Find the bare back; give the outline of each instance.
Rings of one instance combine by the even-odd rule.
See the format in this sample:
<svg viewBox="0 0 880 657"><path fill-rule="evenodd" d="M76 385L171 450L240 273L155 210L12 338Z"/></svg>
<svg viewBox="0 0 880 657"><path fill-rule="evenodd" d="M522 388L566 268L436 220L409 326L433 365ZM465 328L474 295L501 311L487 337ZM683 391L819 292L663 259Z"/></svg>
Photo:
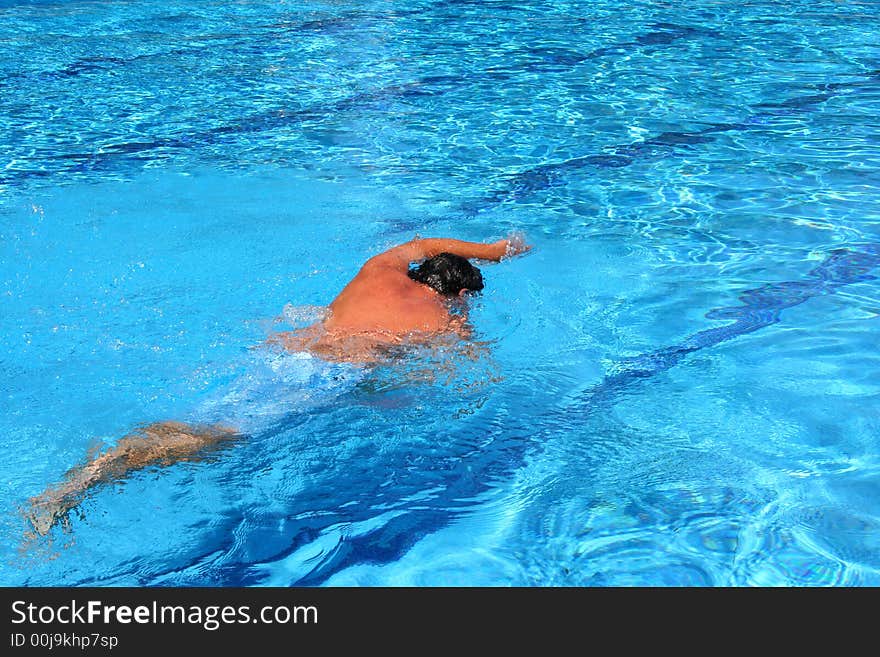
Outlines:
<svg viewBox="0 0 880 657"><path fill-rule="evenodd" d="M445 252L453 253L462 257L497 261L510 252L511 243L507 240L486 244L447 239L422 239L397 246L368 260L357 274L330 304L328 316L323 322L298 331L278 334L269 340L291 351L308 350L330 360L365 361L375 360L376 349L408 339L427 339L440 333L463 331L463 317L450 314L445 298L427 285L412 280L407 274L410 263Z"/></svg>
<svg viewBox="0 0 880 657"><path fill-rule="evenodd" d="M329 306L330 314L323 326L330 332L361 333L377 332L394 335L400 335L412 332L436 332L445 329L449 325L450 316L443 298L430 287L413 281L403 271L379 264L367 263Z"/></svg>

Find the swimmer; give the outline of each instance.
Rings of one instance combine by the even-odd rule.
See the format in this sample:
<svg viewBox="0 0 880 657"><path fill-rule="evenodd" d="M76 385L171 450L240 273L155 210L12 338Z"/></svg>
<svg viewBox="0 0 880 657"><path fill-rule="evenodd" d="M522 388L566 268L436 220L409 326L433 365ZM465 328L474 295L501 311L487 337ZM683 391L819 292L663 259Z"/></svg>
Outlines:
<svg viewBox="0 0 880 657"><path fill-rule="evenodd" d="M449 334L469 337L464 314L452 312L455 299L484 287L481 271L470 260L498 261L524 253L531 248L519 235L490 243L478 243L449 239L416 239L388 250L369 259L332 302L324 319L305 329L275 334L266 341L287 351L304 351L334 362L370 363L380 361L388 347L405 343L424 342ZM231 444L244 436L238 427L220 424L201 426L172 421L164 421L143 426L119 440L115 446L70 472L63 481L31 499L27 516L37 535L46 535L55 524L66 519L68 512L80 504L89 490L98 485L118 480L130 472L154 465L164 466L183 461L197 460L209 452Z"/></svg>

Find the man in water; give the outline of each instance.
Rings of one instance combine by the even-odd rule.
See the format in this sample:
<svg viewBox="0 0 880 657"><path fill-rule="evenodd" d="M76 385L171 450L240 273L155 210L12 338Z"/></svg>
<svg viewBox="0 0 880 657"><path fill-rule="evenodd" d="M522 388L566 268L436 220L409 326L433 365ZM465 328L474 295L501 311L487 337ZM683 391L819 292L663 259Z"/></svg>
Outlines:
<svg viewBox="0 0 880 657"><path fill-rule="evenodd" d="M362 363L377 361L389 346L412 342L425 342L443 335L456 334L467 338L463 317L451 312L450 302L463 294L482 290L483 282L480 270L468 261L474 259L496 262L530 250L521 238L513 237L490 243L476 243L450 239L416 239L370 258L330 305L325 319L305 329L273 335L267 342L289 351L307 351L327 360ZM69 473L64 481L32 499L28 517L37 534L44 535L82 501L87 491L97 485L119 479L129 472L153 465L163 466L182 461L198 460L209 451L229 444L242 436L238 427L221 425L198 426L172 420L146 425L120 439L114 447ZM411 268L413 262L420 262L419 267Z"/></svg>

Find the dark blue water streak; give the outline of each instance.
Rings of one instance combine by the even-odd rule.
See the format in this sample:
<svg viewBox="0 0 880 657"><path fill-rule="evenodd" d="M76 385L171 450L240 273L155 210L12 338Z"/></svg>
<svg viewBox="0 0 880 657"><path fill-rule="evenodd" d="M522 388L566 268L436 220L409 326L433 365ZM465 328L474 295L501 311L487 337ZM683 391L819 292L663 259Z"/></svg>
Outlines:
<svg viewBox="0 0 880 657"><path fill-rule="evenodd" d="M383 111L397 102L437 96L466 87L480 77L481 73L464 75L430 75L354 94L348 97L298 110L277 109L258 113L208 130L192 131L104 145L100 149L60 154L50 158L39 168L8 170L0 175L0 185L17 185L31 179L44 179L60 174L119 173L119 166L139 164L166 157L172 152L231 143L240 135L268 132L299 127L308 122L319 123L340 113L366 110ZM564 57L545 55L539 48L529 52L541 58L567 62L569 68L584 61L640 47L661 47L689 37L704 36L712 31L658 22L648 31L629 41L595 50L587 54ZM77 59L62 69L36 74L38 78L62 79L88 74L102 73L146 59L171 55L176 57L200 54L199 48L179 48L169 52L142 54L126 59L111 56L95 55ZM576 168L589 164L614 166L615 158L603 155L575 159L561 167ZM285 26L285 30L310 31L323 29L324 21L307 21ZM481 74L499 83L512 77L520 67L514 67L510 72L488 69ZM345 22L364 18L363 12L353 12L334 19ZM9 80L34 74L12 72L6 74ZM424 13L421 9L404 14ZM538 184L533 189L540 189L547 186Z"/></svg>
<svg viewBox="0 0 880 657"><path fill-rule="evenodd" d="M469 217L505 202L520 201L536 193L567 184L570 174L586 169L600 170L626 167L639 160L661 159L689 153L695 148L715 141L714 135L732 132L744 132L761 128L776 118L810 112L818 106L842 94L880 88L880 69L855 75L860 79L849 82L826 83L814 85L815 92L773 103L756 104L742 121L730 123L711 123L699 131L669 131L644 140L606 147L603 153L587 154L558 162L539 165L509 176L507 184L482 198L465 202L460 210Z"/></svg>

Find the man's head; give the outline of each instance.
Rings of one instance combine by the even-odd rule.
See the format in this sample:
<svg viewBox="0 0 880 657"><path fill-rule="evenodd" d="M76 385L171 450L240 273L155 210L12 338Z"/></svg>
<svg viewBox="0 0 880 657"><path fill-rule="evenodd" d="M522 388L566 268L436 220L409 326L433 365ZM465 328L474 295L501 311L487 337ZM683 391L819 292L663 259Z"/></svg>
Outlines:
<svg viewBox="0 0 880 657"><path fill-rule="evenodd" d="M420 266L409 270L408 274L410 278L418 282L429 286L441 294L449 296L459 294L462 290L473 291L483 290L484 285L480 270L471 264L467 259L451 253L443 253L426 260Z"/></svg>

